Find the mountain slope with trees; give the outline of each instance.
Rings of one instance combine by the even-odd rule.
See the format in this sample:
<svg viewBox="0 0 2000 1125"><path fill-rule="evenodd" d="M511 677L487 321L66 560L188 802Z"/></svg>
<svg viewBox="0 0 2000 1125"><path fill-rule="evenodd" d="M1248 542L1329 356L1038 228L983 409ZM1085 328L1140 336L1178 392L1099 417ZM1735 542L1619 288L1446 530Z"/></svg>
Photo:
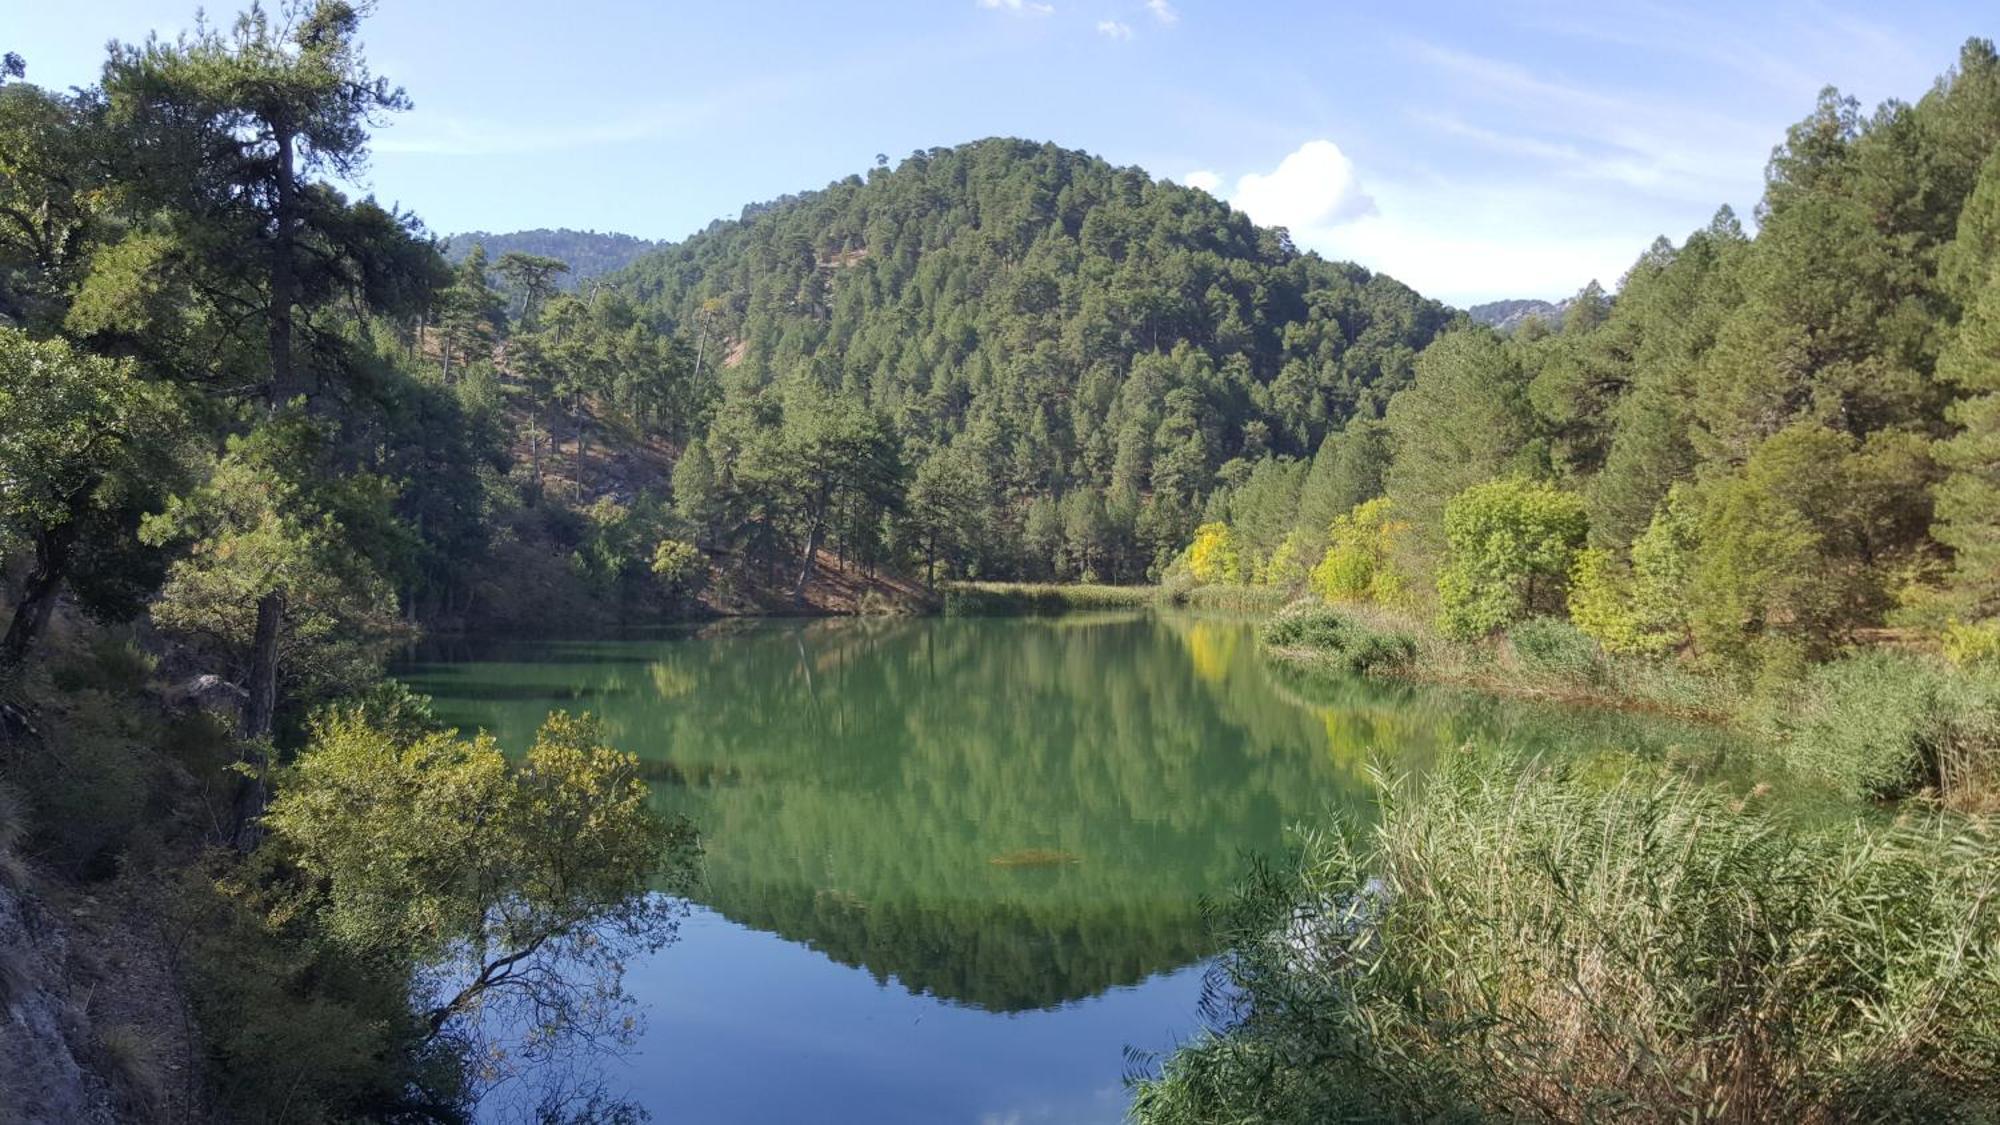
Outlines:
<svg viewBox="0 0 2000 1125"><path fill-rule="evenodd" d="M540 228L502 233L475 231L447 235L443 248L448 261L458 264L477 247L483 247L489 258L497 260L510 252L558 260L567 266L556 283L560 289L573 290L584 282L617 272L662 244L622 233Z"/></svg>
<svg viewBox="0 0 2000 1125"><path fill-rule="evenodd" d="M1389 278L1295 250L1282 230L1262 229L1211 196L1048 144L995 139L922 152L810 193L777 200L642 259L613 282L641 311L694 347L697 380L716 388L713 415L691 432L698 464L677 500L706 509L703 540L758 553L785 539L795 549L830 535L855 557L918 566L926 575L1136 581L1157 573L1192 529L1208 497L1264 456L1305 457L1352 418L1374 418L1411 376L1415 356L1455 315ZM863 472L836 480L808 465L816 447ZM840 435L801 432L804 416Z"/></svg>

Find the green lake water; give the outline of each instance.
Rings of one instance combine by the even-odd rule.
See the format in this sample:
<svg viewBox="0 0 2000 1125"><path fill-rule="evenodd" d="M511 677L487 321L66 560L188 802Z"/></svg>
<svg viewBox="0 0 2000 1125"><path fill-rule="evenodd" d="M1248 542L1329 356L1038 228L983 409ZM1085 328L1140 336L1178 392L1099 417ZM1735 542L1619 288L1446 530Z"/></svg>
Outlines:
<svg viewBox="0 0 2000 1125"><path fill-rule="evenodd" d="M1554 753L1704 754L1705 733L1672 724L1290 672L1259 656L1252 624L1229 618L1132 613L1039 618L733 622L646 640L438 645L399 670L451 723L488 729L519 752L550 708L597 713L614 744L640 755L658 802L698 824L705 848L705 886L677 941L629 970L627 985L643 1005L647 1027L635 1053L605 1062L607 1082L669 1122L1117 1122L1127 1105L1128 1050L1157 1053L1197 1031L1203 965L1214 952L1201 905L1229 888L1251 855L1280 852L1288 826L1336 815L1368 817L1373 801L1369 762L1413 770L1475 739Z"/></svg>

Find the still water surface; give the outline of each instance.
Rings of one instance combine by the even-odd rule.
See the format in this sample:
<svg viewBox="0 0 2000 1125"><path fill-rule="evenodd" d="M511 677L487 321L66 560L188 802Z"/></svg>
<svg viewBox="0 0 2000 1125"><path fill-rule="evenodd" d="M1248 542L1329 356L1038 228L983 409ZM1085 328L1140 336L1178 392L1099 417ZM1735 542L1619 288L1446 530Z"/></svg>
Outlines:
<svg viewBox="0 0 2000 1125"><path fill-rule="evenodd" d="M400 671L453 724L486 728L519 752L552 707L599 714L613 743L641 756L658 802L700 826L706 883L678 941L629 970L627 985L645 1007L646 1031L634 1055L607 1062L607 1080L667 1122L1114 1123L1126 1108L1127 1049L1155 1053L1200 1030L1196 1007L1210 942L1201 903L1226 892L1250 854L1281 851L1287 826L1335 815L1368 816L1370 760L1409 770L1475 738L1568 754L1616 748L1663 754L1702 735L1676 726L1373 683L1299 676L1259 657L1251 624L1237 619L1133 613L1052 618L735 622L655 639L440 646Z"/></svg>

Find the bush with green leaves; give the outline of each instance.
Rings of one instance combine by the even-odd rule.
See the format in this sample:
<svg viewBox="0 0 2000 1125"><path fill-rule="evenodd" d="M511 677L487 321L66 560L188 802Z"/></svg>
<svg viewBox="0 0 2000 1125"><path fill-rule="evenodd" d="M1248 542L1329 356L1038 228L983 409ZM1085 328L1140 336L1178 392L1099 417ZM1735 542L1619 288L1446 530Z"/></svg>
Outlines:
<svg viewBox="0 0 2000 1125"><path fill-rule="evenodd" d="M1220 960L1210 992L1221 1029L1183 1046L1136 1092L1135 1117L1146 1125L1360 1121L1981 1121L2000 1115L2000 840L1986 822L1939 816L1810 828L1687 781L1597 780L1551 768L1508 769L1470 751L1427 784L1391 783L1379 825L1306 834L1296 867L1255 872L1224 917L1233 951Z"/></svg>
<svg viewBox="0 0 2000 1125"><path fill-rule="evenodd" d="M1568 577L1578 551L1583 547L1588 524L1582 499L1545 483L1510 477L1472 486L1449 501L1443 516L1448 558L1437 584L1440 606L1440 626L1447 634L1463 639L1483 637L1534 614L1563 611Z"/></svg>
<svg viewBox="0 0 2000 1125"><path fill-rule="evenodd" d="M519 764L511 764L491 735L466 739L423 723L403 699L328 711L317 721L306 753L278 776L278 794L264 820L279 856L306 877L306 890L291 908L311 910L324 941L345 956L407 966L422 1031L413 1051L451 1044L490 1070L504 1070L509 1053L484 1037L490 1024L530 1028L515 1054L532 1063L580 1038L616 1044L635 1031L619 983L625 961L671 939L681 909L658 889L686 890L693 873L693 830L683 822L666 820L652 810L636 758L607 746L594 719L552 712Z"/></svg>
<svg viewBox="0 0 2000 1125"><path fill-rule="evenodd" d="M1265 624L1261 634L1262 641L1271 648L1306 651L1318 662L1328 664L1352 674L1392 672L1410 664L1417 655L1417 642L1409 634L1380 627L1351 615L1303 602L1290 607Z"/></svg>
<svg viewBox="0 0 2000 1125"><path fill-rule="evenodd" d="M1959 669L1916 655L1874 649L1811 670L1792 703L1768 722L1785 761L1794 769L1861 799L1895 799L1927 790L1957 804L1978 804L1991 800L2000 788L2000 672L1989 668Z"/></svg>

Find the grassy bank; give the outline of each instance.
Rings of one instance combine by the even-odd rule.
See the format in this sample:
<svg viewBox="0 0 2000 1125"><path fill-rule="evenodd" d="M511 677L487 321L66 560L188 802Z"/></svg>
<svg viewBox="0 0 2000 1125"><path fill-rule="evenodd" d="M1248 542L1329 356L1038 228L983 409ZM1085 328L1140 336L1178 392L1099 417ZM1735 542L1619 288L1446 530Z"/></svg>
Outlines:
<svg viewBox="0 0 2000 1125"><path fill-rule="evenodd" d="M1697 673L1668 661L1614 656L1565 622L1544 617L1523 622L1494 640L1470 643L1451 640L1416 616L1373 606L1329 607L1298 601L1274 614L1262 637L1270 656L1292 664L1466 687L1491 694L1657 712L1688 718L1723 721L1739 715L1748 697L1743 684L1724 676ZM1381 650L1358 668L1353 661L1357 647Z"/></svg>

